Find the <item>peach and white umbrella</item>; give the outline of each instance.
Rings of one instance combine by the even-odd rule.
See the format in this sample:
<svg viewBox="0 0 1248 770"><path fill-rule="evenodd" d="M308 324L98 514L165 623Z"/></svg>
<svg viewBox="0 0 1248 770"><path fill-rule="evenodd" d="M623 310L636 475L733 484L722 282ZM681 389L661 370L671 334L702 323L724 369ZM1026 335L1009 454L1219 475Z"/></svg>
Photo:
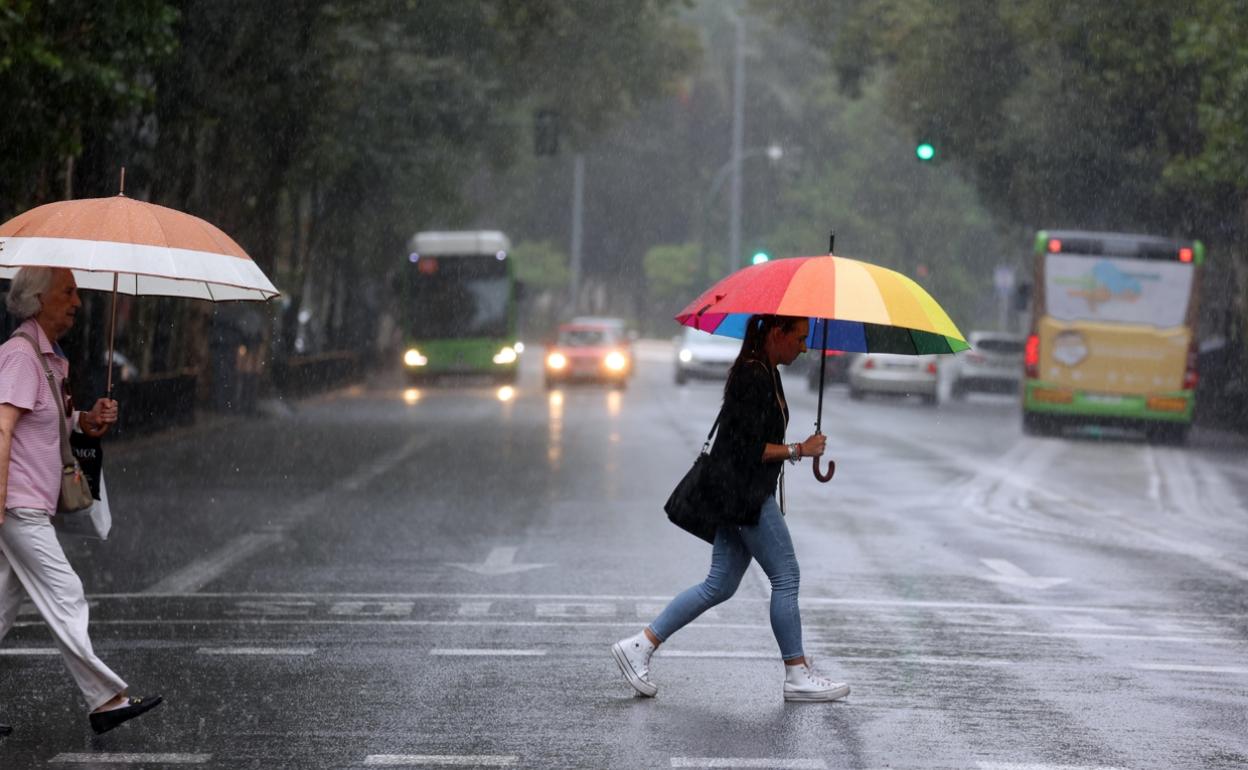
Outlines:
<svg viewBox="0 0 1248 770"><path fill-rule="evenodd" d="M42 266L72 269L79 288L112 291L114 322L117 294L185 297L212 301L272 299L280 293L243 249L219 228L201 219L173 209L136 200L121 194L111 197L54 202L29 210L0 225L0 278L11 278L23 266ZM109 339L109 391L111 387L113 325L110 321Z"/></svg>

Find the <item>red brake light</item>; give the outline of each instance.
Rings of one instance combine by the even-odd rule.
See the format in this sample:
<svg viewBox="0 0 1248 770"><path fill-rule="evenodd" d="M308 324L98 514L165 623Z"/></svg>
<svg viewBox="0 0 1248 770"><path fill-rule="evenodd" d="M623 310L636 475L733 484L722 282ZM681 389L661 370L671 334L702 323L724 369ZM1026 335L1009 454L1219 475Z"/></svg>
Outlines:
<svg viewBox="0 0 1248 770"><path fill-rule="evenodd" d="M1182 263L1191 263L1193 260L1193 249L1186 247L1179 249L1179 258Z"/></svg>
<svg viewBox="0 0 1248 770"><path fill-rule="evenodd" d="M1062 242L1058 239L1050 239L1048 242L1048 251L1051 253L1059 253L1062 248Z"/></svg>
<svg viewBox="0 0 1248 770"><path fill-rule="evenodd" d="M867 357L865 360L863 367L865 369L871 369L875 368L875 363L873 358Z"/></svg>
<svg viewBox="0 0 1248 770"><path fill-rule="evenodd" d="M1039 339L1037 334L1030 334L1025 344L1024 359L1026 377L1034 379L1039 377L1038 369L1039 359Z"/></svg>
<svg viewBox="0 0 1248 770"><path fill-rule="evenodd" d="M927 365L926 370L928 374L937 375L937 366L935 362L929 362Z"/></svg>

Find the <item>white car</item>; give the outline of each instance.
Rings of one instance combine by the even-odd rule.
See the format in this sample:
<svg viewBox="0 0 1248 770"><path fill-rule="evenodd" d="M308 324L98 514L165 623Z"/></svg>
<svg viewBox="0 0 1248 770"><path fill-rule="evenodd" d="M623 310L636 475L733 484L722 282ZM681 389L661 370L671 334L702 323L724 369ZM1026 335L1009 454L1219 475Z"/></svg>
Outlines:
<svg viewBox="0 0 1248 770"><path fill-rule="evenodd" d="M848 376L850 398L858 400L868 393L882 393L898 395L917 395L928 405L936 405L938 395L938 368L936 355L904 355L871 353L857 355L849 365Z"/></svg>
<svg viewBox="0 0 1248 770"><path fill-rule="evenodd" d="M714 335L686 326L682 333L676 340L677 353L675 365L675 381L677 385L684 385L691 378L723 380L740 352L742 341L734 338Z"/></svg>
<svg viewBox="0 0 1248 770"><path fill-rule="evenodd" d="M1022 383L1025 338L1020 335L1000 332L972 331L966 339L972 348L957 355L951 387L952 398L959 398L971 391L1017 393Z"/></svg>

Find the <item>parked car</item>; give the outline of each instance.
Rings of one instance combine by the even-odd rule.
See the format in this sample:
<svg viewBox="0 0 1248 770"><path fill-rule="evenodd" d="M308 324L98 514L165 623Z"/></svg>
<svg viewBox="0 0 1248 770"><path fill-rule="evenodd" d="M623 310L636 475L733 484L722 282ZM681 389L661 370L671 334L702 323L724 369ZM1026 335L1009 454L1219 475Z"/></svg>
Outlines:
<svg viewBox="0 0 1248 770"><path fill-rule="evenodd" d="M633 369L633 358L626 334L612 324L586 323L565 323L558 328L556 342L546 350L544 382L547 388L570 382L604 382L620 388L625 387Z"/></svg>
<svg viewBox="0 0 1248 770"><path fill-rule="evenodd" d="M825 352L824 373L824 385L847 382L849 364L853 356L841 351L830 350ZM820 360L818 351L812 350L799 358L806 371L807 382L809 390L813 392L818 391L820 378Z"/></svg>
<svg viewBox="0 0 1248 770"><path fill-rule="evenodd" d="M959 398L972 391L1015 393L1021 387L1025 338L1020 335L1001 332L981 331L972 331L967 338L971 348L958 354L955 359L951 390L952 398Z"/></svg>
<svg viewBox="0 0 1248 770"><path fill-rule="evenodd" d="M677 338L677 347L675 367L675 383L682 386L691 378L723 381L726 377L728 372L740 351L741 340L729 337L715 335L686 326Z"/></svg>
<svg viewBox="0 0 1248 770"><path fill-rule="evenodd" d="M852 399L861 399L866 393L882 393L898 395L918 395L927 405L937 404L938 384L937 355L901 355L872 353L855 355L848 369L849 394Z"/></svg>

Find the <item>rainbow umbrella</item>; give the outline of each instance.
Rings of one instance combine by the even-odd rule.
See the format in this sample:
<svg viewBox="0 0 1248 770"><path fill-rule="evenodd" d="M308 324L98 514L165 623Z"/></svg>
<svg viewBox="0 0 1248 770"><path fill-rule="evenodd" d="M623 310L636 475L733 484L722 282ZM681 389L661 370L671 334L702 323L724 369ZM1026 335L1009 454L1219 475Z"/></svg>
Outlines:
<svg viewBox="0 0 1248 770"><path fill-rule="evenodd" d="M969 349L967 342L944 310L921 286L902 274L872 264L829 254L825 256L781 259L743 268L711 286L675 317L681 324L719 335L743 338L750 315L773 314L808 318L811 325L806 347L813 350L918 355L940 353L947 354ZM817 433L821 431L825 355L821 355ZM823 482L831 478L835 466L831 461L825 478L815 461L815 475Z"/></svg>

